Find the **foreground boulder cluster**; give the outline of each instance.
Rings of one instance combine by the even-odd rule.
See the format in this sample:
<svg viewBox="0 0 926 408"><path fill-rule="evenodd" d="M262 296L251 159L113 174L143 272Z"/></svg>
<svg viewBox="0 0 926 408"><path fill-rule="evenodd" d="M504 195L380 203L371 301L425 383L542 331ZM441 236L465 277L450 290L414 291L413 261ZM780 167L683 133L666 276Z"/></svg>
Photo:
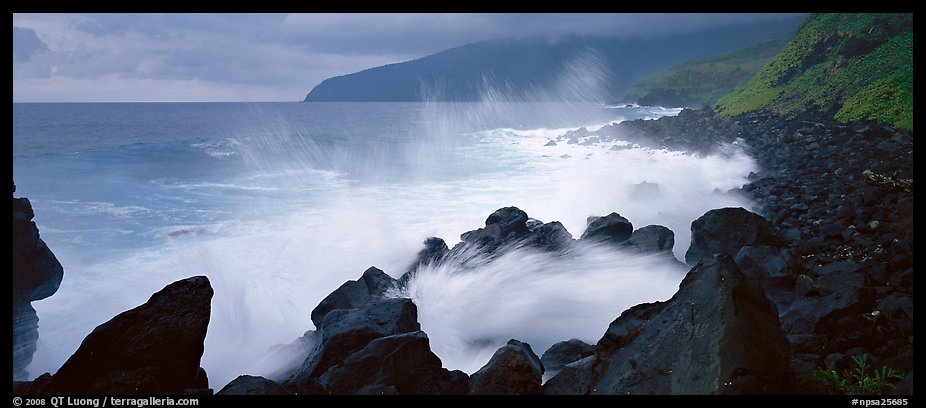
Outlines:
<svg viewBox="0 0 926 408"><path fill-rule="evenodd" d="M420 326L415 303L398 295L421 265L453 260L490 259L516 247L569 256L572 249L585 243L672 257L675 233L659 224L637 228L617 213L589 218L585 232L577 240L558 222L540 222L516 207L503 207L487 217L484 227L462 234L460 243L450 249L441 238L428 238L413 265L397 280L373 266L326 296L310 314L316 329L297 340L305 358L293 369L275 380L244 374L218 390L218 395L416 394L660 394L833 393L825 384L805 380L814 368L848 369L853 355L870 354L873 366L891 366L907 374L894 391L912 394L913 344L912 185L912 135L874 124L829 125L760 113L720 119L708 110L686 110L676 117L620 123L591 132L581 130L562 135L561 143L594 143L620 139L646 146L709 153L720 143L742 142L763 168L747 185L728 194L749 194L763 205L762 216L740 208L715 208L693 222L685 262L691 268L670 300L634 306L618 315L595 345L567 338L539 354L527 343L512 338L472 375L444 368ZM206 277L194 277L170 284L143 305L119 315L95 329L56 374L13 384L16 393L211 394L205 371L199 367L213 292ZM28 276L53 276L19 298L32 300L53 293L60 278L60 265L44 262L45 267L28 269ZM14 238L17 220L32 219L14 200ZM14 257L27 246L16 243Z"/></svg>

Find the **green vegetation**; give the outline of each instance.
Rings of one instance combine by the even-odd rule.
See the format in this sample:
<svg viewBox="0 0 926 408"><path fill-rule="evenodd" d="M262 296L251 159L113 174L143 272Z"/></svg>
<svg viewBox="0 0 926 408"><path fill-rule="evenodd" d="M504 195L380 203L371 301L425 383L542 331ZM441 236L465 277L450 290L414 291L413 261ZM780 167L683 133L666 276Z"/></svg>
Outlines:
<svg viewBox="0 0 926 408"><path fill-rule="evenodd" d="M889 14L814 14L805 21L792 41L740 89L719 99L713 107L719 114L732 115L760 109L768 109L781 114L817 110L842 122L861 119L877 120L904 129L913 130L913 14Z"/></svg>
<svg viewBox="0 0 926 408"><path fill-rule="evenodd" d="M725 53L706 59L680 64L664 70L657 71L638 80L626 94L625 99L637 101L642 104L651 105L696 106L710 105L722 96L743 85L788 43L789 38L783 37L766 41L738 50Z"/></svg>
<svg viewBox="0 0 926 408"><path fill-rule="evenodd" d="M810 372L812 377L822 379L830 383L839 392L843 394L866 395L882 394L894 388L893 380L899 380L903 378L903 374L883 365L880 370L876 369L871 373L867 353L860 357L856 356L851 357L857 366L852 370L845 369L841 374L833 370L818 368Z"/></svg>

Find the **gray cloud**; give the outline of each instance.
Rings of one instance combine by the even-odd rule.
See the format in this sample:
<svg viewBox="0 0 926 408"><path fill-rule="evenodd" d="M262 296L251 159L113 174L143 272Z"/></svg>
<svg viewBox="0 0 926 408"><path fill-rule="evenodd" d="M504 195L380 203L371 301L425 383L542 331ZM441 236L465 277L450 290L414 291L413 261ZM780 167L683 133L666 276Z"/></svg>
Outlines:
<svg viewBox="0 0 926 408"><path fill-rule="evenodd" d="M274 39L312 51L350 53L414 54L431 53L455 46L484 40L509 38L542 37L552 40L565 36L612 36L655 37L687 32L713 26L717 27L753 21L765 21L784 18L787 14L613 14L576 14L569 14L307 14L288 15L282 24L280 36Z"/></svg>
<svg viewBox="0 0 926 408"><path fill-rule="evenodd" d="M17 62L31 62L33 55L48 51L48 45L39 38L34 30L27 28L22 28L13 26L13 59Z"/></svg>
<svg viewBox="0 0 926 408"><path fill-rule="evenodd" d="M46 90L70 84L85 87L88 100L105 100L112 95L139 95L134 100L144 100L147 95L163 95L165 89L196 89L199 94L221 89L216 95L253 95L252 99L300 100L311 87L328 77L350 73L374 66L412 59L453 47L482 40L527 37L544 37L551 40L570 35L651 37L684 32L706 27L783 18L772 14L317 14L14 14L14 100L55 99ZM93 81L106 82L106 86L93 87ZM158 84L158 91L143 88ZM115 90L119 83L130 89ZM73 89L67 97L80 94Z"/></svg>

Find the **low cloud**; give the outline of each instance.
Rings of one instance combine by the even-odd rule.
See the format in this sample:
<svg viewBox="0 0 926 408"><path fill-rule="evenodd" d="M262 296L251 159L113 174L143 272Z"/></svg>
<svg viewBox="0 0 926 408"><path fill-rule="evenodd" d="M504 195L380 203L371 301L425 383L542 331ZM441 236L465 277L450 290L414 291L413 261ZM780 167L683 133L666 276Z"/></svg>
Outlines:
<svg viewBox="0 0 926 408"><path fill-rule="evenodd" d="M48 45L37 36L36 32L32 29L13 26L13 58L14 62L30 62L35 54L46 52L49 50Z"/></svg>
<svg viewBox="0 0 926 408"><path fill-rule="evenodd" d="M233 96L242 100L266 100L269 96L285 100L301 100L312 87L328 77L350 73L375 66L413 59L449 48L482 40L527 37L542 37L553 40L569 35L652 37L744 22L780 19L786 16L770 14L345 14L14 14L14 90L14 101L50 100L49 93L29 93L31 89L50 89L39 82L83 84L99 81L100 87L87 86L82 100L173 100L163 89L183 90L182 84L194 84L199 93L216 92L201 99L210 100ZM138 88L115 90L104 82ZM218 92L223 89L237 89L233 92ZM184 92L177 99L189 98ZM162 89L150 89L145 86L158 86ZM74 99L82 96L68 93Z"/></svg>

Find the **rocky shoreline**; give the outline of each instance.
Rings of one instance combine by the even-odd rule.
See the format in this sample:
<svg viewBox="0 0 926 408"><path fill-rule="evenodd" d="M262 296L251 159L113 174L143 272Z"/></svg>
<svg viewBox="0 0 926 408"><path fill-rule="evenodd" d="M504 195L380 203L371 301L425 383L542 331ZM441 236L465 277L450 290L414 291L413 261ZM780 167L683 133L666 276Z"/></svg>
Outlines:
<svg viewBox="0 0 926 408"><path fill-rule="evenodd" d="M825 383L807 379L813 368L851 369L851 356L869 355L873 366L890 366L906 373L893 392L912 395L913 349L913 249L912 134L873 123L840 124L816 120L814 115L784 118L763 112L723 118L707 110L683 110L678 116L609 125L593 133L583 129L560 136L560 143L595 143L621 139L643 146L715 154L719 145L740 143L761 167L743 188L726 193L745 194L763 205L759 215L737 207L711 210L692 223L692 243L684 260L691 268L671 300L634 306L618 315L595 346L567 338L544 352L514 338L499 349L485 366L471 375L443 368L419 324L416 304L398 295L421 265L452 259L490 259L516 247L567 255L578 244L612 245L618 250L672 255L674 233L658 224L637 228L617 212L589 219L587 230L576 240L559 222L540 222L514 206L502 208L487 217L484 227L462 234L460 243L450 249L441 238L427 238L417 259L398 280L373 266L323 299L310 315L316 328L297 341L306 358L278 381L244 374L218 390L217 395L425 394L823 394L836 392ZM99 326L55 375L44 375L31 382L14 382L14 393L212 394L200 363L213 290L204 276L173 282L143 305Z"/></svg>
<svg viewBox="0 0 926 408"><path fill-rule="evenodd" d="M781 235L784 250L777 254L762 253L746 254L770 269L768 293L779 309L784 329L792 348L791 366L798 375L817 367L840 370L855 368L850 356L869 355L874 366L890 366L908 374L897 392L912 392L913 346L913 133L873 122L838 123L813 112L785 117L766 112L754 112L732 117L718 117L710 109L684 110L678 116L649 121L631 121L608 126L583 137L597 137L599 141L623 139L648 147L693 151L702 154L716 153L718 144L737 143L756 160L761 170L749 176L750 182L732 193L745 194L763 207L761 213ZM805 392L831 392L803 383ZM566 142L581 143L583 138L564 134Z"/></svg>

